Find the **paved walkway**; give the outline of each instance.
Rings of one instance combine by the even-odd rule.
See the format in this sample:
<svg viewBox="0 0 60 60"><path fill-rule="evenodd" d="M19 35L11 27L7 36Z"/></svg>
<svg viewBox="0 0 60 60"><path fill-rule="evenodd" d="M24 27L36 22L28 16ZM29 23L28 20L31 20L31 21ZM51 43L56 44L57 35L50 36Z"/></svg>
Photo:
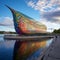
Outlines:
<svg viewBox="0 0 60 60"><path fill-rule="evenodd" d="M47 48L49 49L47 49L42 53L40 58L37 59L40 60L60 60L60 36L55 36L55 37L52 42L50 46Z"/></svg>

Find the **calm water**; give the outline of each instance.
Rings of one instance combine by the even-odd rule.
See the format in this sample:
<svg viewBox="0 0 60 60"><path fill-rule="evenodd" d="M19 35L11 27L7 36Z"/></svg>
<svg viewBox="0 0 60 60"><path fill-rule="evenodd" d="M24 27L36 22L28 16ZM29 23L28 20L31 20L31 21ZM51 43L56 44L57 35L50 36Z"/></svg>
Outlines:
<svg viewBox="0 0 60 60"><path fill-rule="evenodd" d="M12 60L13 58L13 50L15 42L16 41L11 40L13 41L10 41L4 40L3 36L4 38L4 35L0 35L0 60Z"/></svg>
<svg viewBox="0 0 60 60"><path fill-rule="evenodd" d="M2 34L0 34L0 60L13 60L13 58L14 46L16 41L10 40L12 41L8 40L4 40L3 36L4 38L4 35ZM46 41L46 47L49 46L53 39L48 39L50 40ZM37 53L36 52L36 54L37 54Z"/></svg>

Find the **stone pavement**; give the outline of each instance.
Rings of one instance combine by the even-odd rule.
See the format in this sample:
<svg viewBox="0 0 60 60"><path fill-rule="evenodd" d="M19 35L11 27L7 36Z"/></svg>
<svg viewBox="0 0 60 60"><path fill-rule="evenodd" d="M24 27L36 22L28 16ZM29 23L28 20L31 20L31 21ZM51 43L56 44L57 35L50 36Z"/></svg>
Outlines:
<svg viewBox="0 0 60 60"><path fill-rule="evenodd" d="M55 36L51 44L48 48L49 49L47 49L44 51L43 52L40 57L41 58L36 59L39 60L60 60L60 36Z"/></svg>

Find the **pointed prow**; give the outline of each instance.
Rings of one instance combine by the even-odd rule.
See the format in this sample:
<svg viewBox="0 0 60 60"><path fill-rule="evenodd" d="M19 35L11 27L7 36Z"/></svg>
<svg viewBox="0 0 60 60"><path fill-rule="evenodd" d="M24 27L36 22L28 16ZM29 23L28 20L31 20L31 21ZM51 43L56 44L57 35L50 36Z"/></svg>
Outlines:
<svg viewBox="0 0 60 60"><path fill-rule="evenodd" d="M9 8L12 13L14 13L16 11L7 5L4 5L8 8Z"/></svg>

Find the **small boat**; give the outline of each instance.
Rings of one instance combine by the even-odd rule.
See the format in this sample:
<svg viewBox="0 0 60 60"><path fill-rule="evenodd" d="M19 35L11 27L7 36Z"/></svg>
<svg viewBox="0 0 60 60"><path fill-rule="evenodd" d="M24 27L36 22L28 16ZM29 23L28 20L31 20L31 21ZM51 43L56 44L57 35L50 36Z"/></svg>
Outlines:
<svg viewBox="0 0 60 60"><path fill-rule="evenodd" d="M12 12L13 16L13 20L15 29L17 34L22 35L36 35L45 34L47 29L45 25L36 21L33 19L22 13L13 9L10 7L6 5L10 10Z"/></svg>

